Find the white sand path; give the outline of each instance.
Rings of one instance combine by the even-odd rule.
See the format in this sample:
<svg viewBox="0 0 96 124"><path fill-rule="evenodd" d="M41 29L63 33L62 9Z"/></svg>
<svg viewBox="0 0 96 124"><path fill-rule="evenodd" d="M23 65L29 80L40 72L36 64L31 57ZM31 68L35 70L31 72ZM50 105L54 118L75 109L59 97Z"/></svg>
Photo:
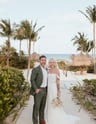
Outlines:
<svg viewBox="0 0 96 124"><path fill-rule="evenodd" d="M80 107L80 106L75 103L72 99L72 95L68 88L71 86L78 84L77 80L78 81L81 82L82 85L82 79L89 78L87 79L96 78L96 76L91 74L81 75L75 75L74 73L70 72L69 71L66 78L65 75L61 72L63 71L60 71L61 79L61 91L62 97L64 104L64 111L68 114L70 114L76 116L80 119L77 123L76 121L76 124L96 124L96 122L94 119L93 121L93 116L88 113L87 111L82 108L81 110ZM30 98L28 102L27 103L26 108L25 106L19 117L16 123L17 124L32 124L32 114L33 100L33 96L30 96ZM26 71L24 71L24 75L26 76ZM59 124L59 122L57 123ZM30 80L30 77L29 78Z"/></svg>

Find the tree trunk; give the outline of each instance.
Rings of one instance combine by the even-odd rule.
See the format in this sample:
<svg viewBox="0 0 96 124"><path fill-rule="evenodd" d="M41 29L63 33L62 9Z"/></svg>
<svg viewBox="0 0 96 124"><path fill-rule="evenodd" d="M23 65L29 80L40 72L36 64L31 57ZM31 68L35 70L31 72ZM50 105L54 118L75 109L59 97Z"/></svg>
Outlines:
<svg viewBox="0 0 96 124"><path fill-rule="evenodd" d="M27 49L29 52L29 40L27 40Z"/></svg>
<svg viewBox="0 0 96 124"><path fill-rule="evenodd" d="M20 46L19 50L20 60L21 58L21 39L20 41L20 45L19 48Z"/></svg>
<svg viewBox="0 0 96 124"><path fill-rule="evenodd" d="M94 48L92 48L92 59L94 55Z"/></svg>
<svg viewBox="0 0 96 124"><path fill-rule="evenodd" d="M27 76L27 80L28 82L28 78L30 69L30 57L31 45L31 41L29 41L28 54L28 63Z"/></svg>
<svg viewBox="0 0 96 124"><path fill-rule="evenodd" d="M9 56L7 54L7 67L9 67Z"/></svg>
<svg viewBox="0 0 96 124"><path fill-rule="evenodd" d="M33 42L33 54L35 51L35 42Z"/></svg>
<svg viewBox="0 0 96 124"><path fill-rule="evenodd" d="M94 49L94 72L96 75L96 43L95 32L96 32L95 29L95 23L93 23L93 37Z"/></svg>
<svg viewBox="0 0 96 124"><path fill-rule="evenodd" d="M10 36L8 36L8 40L7 43L8 41L7 45L8 49L7 56L7 65L9 68L9 64L10 54Z"/></svg>

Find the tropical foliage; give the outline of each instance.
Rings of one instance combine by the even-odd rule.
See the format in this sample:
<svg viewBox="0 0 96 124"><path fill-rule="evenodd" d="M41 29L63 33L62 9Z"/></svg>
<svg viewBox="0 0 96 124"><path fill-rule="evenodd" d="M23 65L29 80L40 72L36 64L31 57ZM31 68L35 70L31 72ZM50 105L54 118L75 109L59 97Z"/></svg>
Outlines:
<svg viewBox="0 0 96 124"><path fill-rule="evenodd" d="M81 11L80 11L90 22L91 23L93 24L93 44L94 48L93 46L94 50L94 54L93 52L94 56L94 73L96 73L96 5L93 5L93 7L89 6L88 8L87 6L86 12L87 13L85 13Z"/></svg>
<svg viewBox="0 0 96 124"><path fill-rule="evenodd" d="M41 28L36 29L37 27L37 23L36 21L33 25L33 23L28 21L29 20L25 20L21 22L21 28L23 28L24 32L24 36L26 40L27 38L28 42L28 66L27 79L28 79L29 72L30 66L30 58L31 46L31 42L36 42L38 38L38 32L42 30L44 27L44 26L39 27Z"/></svg>
<svg viewBox="0 0 96 124"><path fill-rule="evenodd" d="M7 115L8 117L8 115L13 108L16 107L17 104L21 104L19 105L23 104L19 102L22 100L23 98L23 100L29 96L29 87L27 82L25 82L23 75L23 74L20 70L12 68L5 67L1 68L0 66L0 123L4 120Z"/></svg>
<svg viewBox="0 0 96 124"><path fill-rule="evenodd" d="M57 62L59 69L60 69L64 70L66 67L66 66L65 62L61 60L62 61Z"/></svg>
<svg viewBox="0 0 96 124"><path fill-rule="evenodd" d="M93 64L91 65L87 68L87 73L94 73L94 68Z"/></svg>
<svg viewBox="0 0 96 124"><path fill-rule="evenodd" d="M24 63L26 59L26 57L28 62L24 64L28 65L25 67L28 68L27 78L28 80L29 71L30 67L34 67L33 66L32 62L33 63L30 59L31 51L31 46L32 46L31 42L33 42L33 49L35 45L35 43L40 37L38 35L39 31L40 31L45 27L43 26L39 27L41 28L37 28L37 22L33 23L31 20L31 22L27 20L24 20L19 23L21 24L15 24L17 23L12 24L11 25L10 20L2 19L0 22L0 34L1 36L6 38L6 42L4 46L3 47L0 52L2 53L0 54L4 57L0 59L3 60L3 59L5 60L4 63L5 66L5 62L7 66L12 66L16 64L16 62L12 64L10 62L12 58L14 58L13 54L11 53L13 50L14 49L15 51L13 52L17 54L14 55L18 54L16 52L16 51L13 47L12 49L10 39L13 38L14 40L18 40L20 41L19 48L19 57L20 61L19 59L17 63L19 65L17 66L22 65L19 63L22 63L22 59ZM21 50L22 46L21 41L24 41L22 40L26 40L27 44L28 44L27 49L28 47L28 52L27 56L23 57L21 57L22 55L22 48ZM1 62L2 63L3 65L3 62Z"/></svg>
<svg viewBox="0 0 96 124"><path fill-rule="evenodd" d="M7 42L7 48L8 46L7 51L7 66L9 66L10 52L10 45L11 47L10 38L11 38L13 34L13 30L11 25L10 20L6 20L2 19L0 23L0 27L1 31L0 29L0 35L3 37L7 37L6 44Z"/></svg>
<svg viewBox="0 0 96 124"><path fill-rule="evenodd" d="M89 41L88 38L87 39L84 33L82 33L78 32L78 35L74 35L76 36L71 40L74 41L73 45L77 45L77 51L79 51L83 52L88 53L93 49L94 45L93 46L93 41Z"/></svg>
<svg viewBox="0 0 96 124"><path fill-rule="evenodd" d="M28 82L25 82L25 80L21 71L17 69L13 68L11 68L11 66L14 67L21 69L22 69L28 68L28 72L31 66L32 69L34 65L34 61L30 60L31 50L31 42L36 42L39 38L38 33L39 35L39 31L40 31L45 27L43 26L39 27L41 28L37 28L37 22L33 23L32 21L24 20L19 23L21 24L15 24L17 23L11 24L10 20L3 19L1 20L0 21L0 36L3 37L4 43L1 47L0 45L0 124L3 122L3 121L17 105L18 103L20 107L23 105L26 99L29 95L29 87ZM18 40L20 41L19 48L19 54L17 51L14 47L11 46L11 39L12 37L12 42L14 42L13 40ZM22 44L20 43L24 41L25 39L28 45L28 51L27 55L25 55L22 49ZM6 66L7 64L7 68Z"/></svg>
<svg viewBox="0 0 96 124"><path fill-rule="evenodd" d="M84 107L85 108L90 112L96 116L96 80L95 79L91 79L91 80L86 79L82 81L84 81L84 84L81 86L82 85L74 86L71 90L75 99L77 99L77 103L81 105L81 107Z"/></svg>
<svg viewBox="0 0 96 124"><path fill-rule="evenodd" d="M19 50L20 59L22 54L21 53L21 41L24 40L25 36L24 38L24 29L22 27L18 26L16 26L14 33L14 37L15 41L16 39L20 41Z"/></svg>
<svg viewBox="0 0 96 124"><path fill-rule="evenodd" d="M15 48L14 47L10 47L10 55L9 64L12 68L13 67L21 69L26 69L28 64L28 59L26 55L22 54L21 55L23 56L20 57L18 53L17 53ZM3 66L1 67L6 66L7 58L7 51L8 53L7 48L8 48L5 42L5 45L1 46L0 53L0 66ZM35 61L31 60L31 64L30 67L33 68L34 66L34 62Z"/></svg>

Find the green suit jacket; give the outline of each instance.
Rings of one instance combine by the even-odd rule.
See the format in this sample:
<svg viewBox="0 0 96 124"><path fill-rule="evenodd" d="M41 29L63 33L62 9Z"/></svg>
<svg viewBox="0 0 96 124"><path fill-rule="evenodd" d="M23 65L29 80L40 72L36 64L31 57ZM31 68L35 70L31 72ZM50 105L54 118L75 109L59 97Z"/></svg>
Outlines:
<svg viewBox="0 0 96 124"><path fill-rule="evenodd" d="M39 86L42 84L43 80L43 75L42 70L40 66L41 65L37 66L37 67L32 69L30 80L31 81L31 85L30 94L33 95L35 94L35 90L41 87Z"/></svg>

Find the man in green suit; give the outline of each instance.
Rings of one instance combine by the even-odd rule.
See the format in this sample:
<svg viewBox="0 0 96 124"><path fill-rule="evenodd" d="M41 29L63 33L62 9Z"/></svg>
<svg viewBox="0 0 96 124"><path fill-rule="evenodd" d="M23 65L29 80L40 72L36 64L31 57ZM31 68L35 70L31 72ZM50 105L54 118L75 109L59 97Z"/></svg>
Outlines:
<svg viewBox="0 0 96 124"><path fill-rule="evenodd" d="M30 78L31 82L31 93L34 97L33 113L33 124L38 124L38 116L39 118L39 124L46 124L45 122L44 115L44 111L46 102L47 90L47 70L45 69L46 61L46 56L43 55L39 57L39 59L40 65L34 68L31 73L31 80Z"/></svg>

